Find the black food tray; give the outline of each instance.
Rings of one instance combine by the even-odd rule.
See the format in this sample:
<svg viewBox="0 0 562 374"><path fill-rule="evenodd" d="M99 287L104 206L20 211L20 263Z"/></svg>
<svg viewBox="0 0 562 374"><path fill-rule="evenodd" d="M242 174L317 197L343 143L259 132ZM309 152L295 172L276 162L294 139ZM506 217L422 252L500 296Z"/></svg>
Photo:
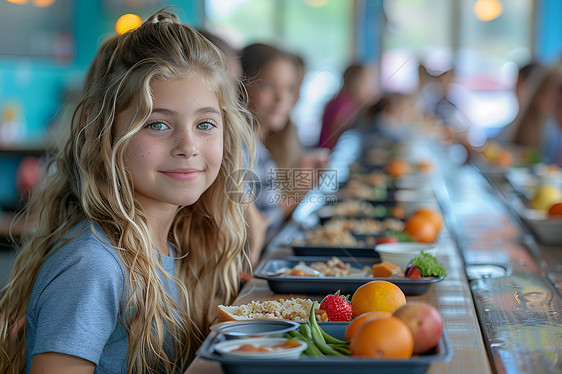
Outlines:
<svg viewBox="0 0 562 374"><path fill-rule="evenodd" d="M372 373L383 374L391 373L400 374L425 374L431 364L450 361L453 356L453 352L445 330L436 349L423 355L415 355L407 359L397 359L371 358L348 356L302 356L298 359L271 359L263 360L239 358L227 358L214 351L214 346L226 338L222 335L212 332L199 349L198 354L201 358L219 362L226 374L288 374L312 374L316 373L327 374L368 374ZM345 331L348 323L334 322L320 323L321 328L330 335L343 340Z"/></svg>
<svg viewBox="0 0 562 374"><path fill-rule="evenodd" d="M338 200L343 200L354 199L367 201L373 205L381 204L382 205L393 205L397 204L396 196L398 189L394 188L387 188L370 186L366 188L370 188L373 189L377 188L386 190L386 196L379 198L374 198L372 199L359 197L357 196L352 196L343 192L340 190L337 195ZM341 189L345 188L345 185L339 188Z"/></svg>
<svg viewBox="0 0 562 374"><path fill-rule="evenodd" d="M399 202L387 202L381 201L375 202L364 200L360 200L373 206L372 210L368 212L362 212L355 214L336 214L334 211L333 205L327 205L319 209L316 213L321 223L323 223L331 219L341 218L350 219L362 219L366 218L377 219L393 218L393 209L397 206L404 205Z"/></svg>
<svg viewBox="0 0 562 374"><path fill-rule="evenodd" d="M292 245L293 252L295 256L335 256L343 258L363 257L380 259L380 255L374 250L374 246L368 247L356 247L334 246L325 246L321 245L317 246L313 245Z"/></svg>
<svg viewBox="0 0 562 374"><path fill-rule="evenodd" d="M361 285L374 280L385 280L394 283L403 291L405 295L411 296L420 295L426 292L432 284L442 281L445 277L426 277L418 279L402 278L375 278L371 276L359 277L307 277L272 275L279 272L283 268L291 268L297 265L301 261L308 265L315 262L325 262L331 259L331 256L323 256L321 257L288 257L284 259L272 259L262 262L253 275L257 278L267 280L269 288L275 293L286 294L298 293L311 294L321 294L323 295L335 293L338 289L343 294L353 294ZM350 263L352 267L361 268L381 262L379 259L348 259L341 257L342 262Z"/></svg>

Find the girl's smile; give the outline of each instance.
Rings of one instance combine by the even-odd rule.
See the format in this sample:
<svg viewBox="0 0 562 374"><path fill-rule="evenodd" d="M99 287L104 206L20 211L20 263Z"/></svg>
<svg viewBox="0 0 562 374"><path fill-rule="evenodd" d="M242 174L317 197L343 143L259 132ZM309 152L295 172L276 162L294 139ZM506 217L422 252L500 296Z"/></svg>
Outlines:
<svg viewBox="0 0 562 374"><path fill-rule="evenodd" d="M175 180L180 181L190 181L195 179L201 174L202 170L196 169L192 169L186 168L188 169L176 169L164 171L161 171L161 173Z"/></svg>

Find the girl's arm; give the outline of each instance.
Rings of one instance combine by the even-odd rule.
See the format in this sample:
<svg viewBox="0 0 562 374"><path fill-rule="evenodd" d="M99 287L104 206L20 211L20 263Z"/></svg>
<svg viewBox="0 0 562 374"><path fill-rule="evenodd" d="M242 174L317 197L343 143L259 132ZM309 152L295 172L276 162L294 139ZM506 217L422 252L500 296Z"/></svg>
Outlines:
<svg viewBox="0 0 562 374"><path fill-rule="evenodd" d="M38 354L33 356L32 362L30 370L30 374L88 374L92 374L95 369L95 364L87 360L73 356L52 352Z"/></svg>
<svg viewBox="0 0 562 374"><path fill-rule="evenodd" d="M248 240L250 252L249 255L252 266L254 268L258 265L265 241L266 233L267 229L271 222L264 214L258 210L254 203L250 203L247 207L245 212L248 225Z"/></svg>

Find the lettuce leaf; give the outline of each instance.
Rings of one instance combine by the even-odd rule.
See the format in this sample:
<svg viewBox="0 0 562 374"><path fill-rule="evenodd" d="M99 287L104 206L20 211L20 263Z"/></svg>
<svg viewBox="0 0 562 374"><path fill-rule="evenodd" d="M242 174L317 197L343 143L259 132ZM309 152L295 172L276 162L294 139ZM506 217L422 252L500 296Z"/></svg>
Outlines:
<svg viewBox="0 0 562 374"><path fill-rule="evenodd" d="M438 277L447 275L447 271L439 261L431 254L422 252L422 254L413 258L410 262L417 267L422 277L434 276Z"/></svg>

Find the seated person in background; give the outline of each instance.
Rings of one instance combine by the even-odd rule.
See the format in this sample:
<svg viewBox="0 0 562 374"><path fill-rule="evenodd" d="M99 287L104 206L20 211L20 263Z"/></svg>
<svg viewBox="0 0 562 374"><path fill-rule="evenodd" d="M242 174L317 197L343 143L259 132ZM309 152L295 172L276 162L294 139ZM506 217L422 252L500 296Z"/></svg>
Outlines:
<svg viewBox="0 0 562 374"><path fill-rule="evenodd" d="M322 118L322 126L318 146L325 148L332 149L336 143L340 135L349 128L354 120L375 95L374 77L370 70L367 66L359 64L353 64L348 66L343 75L343 82L341 88L333 98L326 104Z"/></svg>
<svg viewBox="0 0 562 374"><path fill-rule="evenodd" d="M539 151L543 148L545 132L545 125L553 110L554 102L559 84L560 78L559 74L554 67L548 67L540 74L531 76L527 99L519 113L511 125L513 128L511 134L513 135L506 140L510 144Z"/></svg>
<svg viewBox="0 0 562 374"><path fill-rule="evenodd" d="M257 266L259 262L261 253L265 243L267 230L271 222L264 213L257 209L254 202L245 202L245 215L247 224L249 253L248 254L250 261L249 266L245 268L242 274L243 281L249 280L251 269ZM242 70L240 60L241 52L233 47L223 39L207 30L199 29L198 31L218 48L223 52L228 62L228 74L231 80L238 86L242 77Z"/></svg>
<svg viewBox="0 0 562 374"><path fill-rule="evenodd" d="M547 72L548 67L536 62L530 62L519 69L516 81L514 87L514 92L518 106L518 115L521 114L525 107L530 102L529 97L532 93L531 91L536 90L536 82L540 81ZM504 145L511 142L514 136L516 130L517 122L514 120L501 130L494 137L490 138L495 142L501 145Z"/></svg>
<svg viewBox="0 0 562 374"><path fill-rule="evenodd" d="M533 163L539 161L547 162L555 158L556 141L559 131L555 119L555 104L562 78L559 67L538 65L533 68L533 72L525 79L521 109L514 120L486 143L482 153L484 157L492 161L496 161L503 168L511 166L514 159L524 163Z"/></svg>
<svg viewBox="0 0 562 374"><path fill-rule="evenodd" d="M239 59L240 59L240 51L233 47L222 38L215 34L207 30L203 29L198 29L198 32L220 49L227 59L228 63L228 75L234 82L238 82L241 78L242 72Z"/></svg>
<svg viewBox="0 0 562 374"><path fill-rule="evenodd" d="M329 157L329 150L322 148L305 149L299 139L297 127L289 116L286 126L280 130L272 133L267 136L264 143L279 169L300 168L319 168L326 167ZM300 90L306 71L306 67L303 59L299 56L293 54L298 72L298 81L297 88L295 92L293 108L299 100L300 94Z"/></svg>
<svg viewBox="0 0 562 374"><path fill-rule="evenodd" d="M402 141L409 135L408 123L414 121L421 121L421 113L417 114L418 118L414 118L416 106L408 95L401 93L393 92L389 92L384 94L372 105L366 110L365 119L369 126L374 128L377 133L387 139L398 142Z"/></svg>
<svg viewBox="0 0 562 374"><path fill-rule="evenodd" d="M543 137L543 149L542 153L544 158L544 163L555 164L562 168L562 61L561 59L554 68L558 78L558 86L555 90L555 97L552 109L552 112L545 125L545 134Z"/></svg>
<svg viewBox="0 0 562 374"><path fill-rule="evenodd" d="M296 128L292 125L288 127L291 112L295 104L300 82L299 68L295 56L270 45L257 43L245 47L242 51L241 61L244 74L244 80L250 109L255 115L259 125L255 130L256 137L258 141L256 166L254 170L261 185L261 190L255 202L258 209L265 213L271 225L268 231L268 237L274 234L291 214L304 194L312 187L314 180L299 179L299 173L293 173L295 165L291 163L299 161L290 156L295 153L301 154L302 150L296 134ZM264 145L272 136L277 137L278 154L278 160L288 167L281 169L272 155Z"/></svg>

